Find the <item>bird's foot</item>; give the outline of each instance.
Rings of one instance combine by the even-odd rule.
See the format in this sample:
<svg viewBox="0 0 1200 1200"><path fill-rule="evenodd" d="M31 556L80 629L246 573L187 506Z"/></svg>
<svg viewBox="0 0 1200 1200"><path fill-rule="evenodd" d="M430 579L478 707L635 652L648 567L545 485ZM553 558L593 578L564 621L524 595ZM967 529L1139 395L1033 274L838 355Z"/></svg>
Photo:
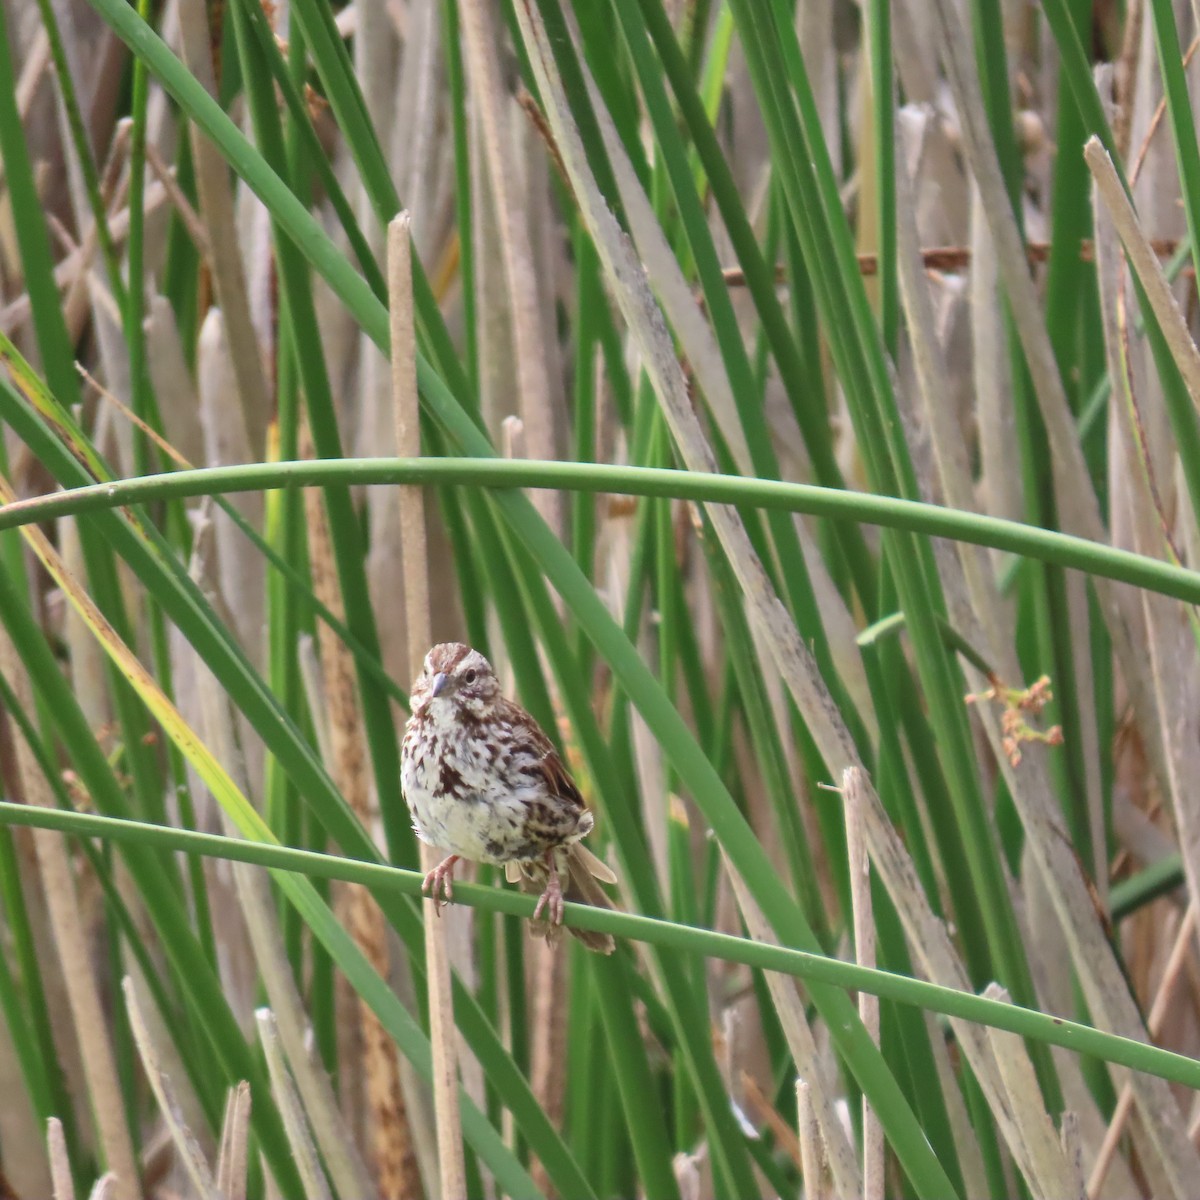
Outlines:
<svg viewBox="0 0 1200 1200"><path fill-rule="evenodd" d="M425 875L422 890L433 902L436 915L440 916L440 909L443 903L453 900L453 872L455 864L459 861L459 855L450 855Z"/></svg>
<svg viewBox="0 0 1200 1200"><path fill-rule="evenodd" d="M554 925L562 925L564 913L564 899L558 871L551 865L549 871L547 885L539 899L533 914L533 920L537 921L545 908L548 922Z"/></svg>

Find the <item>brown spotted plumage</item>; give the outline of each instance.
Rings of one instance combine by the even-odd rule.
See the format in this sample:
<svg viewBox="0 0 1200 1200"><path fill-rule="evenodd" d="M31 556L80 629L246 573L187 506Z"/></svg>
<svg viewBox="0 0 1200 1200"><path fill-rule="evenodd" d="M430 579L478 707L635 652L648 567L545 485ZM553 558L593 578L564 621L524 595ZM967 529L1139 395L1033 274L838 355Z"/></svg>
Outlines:
<svg viewBox="0 0 1200 1200"><path fill-rule="evenodd" d="M420 839L450 851L449 856L425 877L425 889L437 903L452 898L454 866L459 859L505 865L507 879L541 895L534 915L534 930L551 937L562 924L564 900L613 907L597 881L616 882L612 872L580 844L595 822L551 741L526 711L503 696L490 663L478 652L457 642L432 647L411 693L412 714L406 727L402 755L402 787ZM569 930L591 949L610 954L614 947L612 937L573 928ZM546 924L536 923L544 910Z"/></svg>

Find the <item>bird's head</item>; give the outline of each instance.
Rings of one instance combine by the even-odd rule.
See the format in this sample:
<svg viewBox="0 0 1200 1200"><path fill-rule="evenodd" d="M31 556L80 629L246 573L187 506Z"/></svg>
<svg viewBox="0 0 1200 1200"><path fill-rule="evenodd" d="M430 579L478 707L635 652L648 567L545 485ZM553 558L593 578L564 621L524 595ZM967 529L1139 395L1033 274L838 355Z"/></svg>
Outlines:
<svg viewBox="0 0 1200 1200"><path fill-rule="evenodd" d="M499 684L490 663L477 651L461 643L442 643L433 647L425 657L422 673L414 685L411 698L414 711L428 711L432 714L458 712L481 716L500 694Z"/></svg>

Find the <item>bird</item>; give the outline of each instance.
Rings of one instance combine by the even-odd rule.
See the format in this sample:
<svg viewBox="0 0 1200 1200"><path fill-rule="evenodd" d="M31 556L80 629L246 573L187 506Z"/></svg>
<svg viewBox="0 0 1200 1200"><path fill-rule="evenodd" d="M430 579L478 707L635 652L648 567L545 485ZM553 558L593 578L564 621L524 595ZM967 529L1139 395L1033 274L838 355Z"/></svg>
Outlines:
<svg viewBox="0 0 1200 1200"><path fill-rule="evenodd" d="M561 928L566 900L612 909L614 905L598 883L616 884L616 875L581 843L594 828L594 819L553 743L527 710L505 697L491 664L480 652L460 642L433 645L410 692L410 710L402 745L402 790L420 840L451 853L425 876L423 887L439 913L443 900L453 900L453 869L460 860L503 865L508 883L519 882L525 891L541 891L530 930L553 941ZM609 954L616 948L612 936L571 926L568 931L594 952Z"/></svg>

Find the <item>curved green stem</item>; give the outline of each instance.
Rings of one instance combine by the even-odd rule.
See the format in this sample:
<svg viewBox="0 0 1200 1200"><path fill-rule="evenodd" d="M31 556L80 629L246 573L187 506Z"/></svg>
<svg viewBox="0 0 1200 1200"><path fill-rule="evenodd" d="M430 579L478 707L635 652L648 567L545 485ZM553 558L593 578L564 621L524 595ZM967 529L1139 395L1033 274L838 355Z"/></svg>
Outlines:
<svg viewBox="0 0 1200 1200"><path fill-rule="evenodd" d="M571 903L566 904L567 925L609 933L619 938L649 943L869 993L946 1015L1001 1029L1139 1070L1200 1090L1200 1061L1040 1012L832 958L634 914ZM274 870L362 884L368 888L421 895L422 873L320 853L113 818L0 802L0 824L52 829L77 836L136 841L162 849L250 863ZM532 917L535 898L507 889L456 882L454 902L517 917Z"/></svg>
<svg viewBox="0 0 1200 1200"><path fill-rule="evenodd" d="M370 458L251 464L153 475L71 489L0 506L0 530L57 517L174 497L305 486L395 484L465 485L500 489L535 488L673 498L788 511L847 519L995 548L1134 585L1195 604L1200 603L1200 572L1073 536L984 515L892 497L794 483L666 469L546 461L461 458Z"/></svg>

